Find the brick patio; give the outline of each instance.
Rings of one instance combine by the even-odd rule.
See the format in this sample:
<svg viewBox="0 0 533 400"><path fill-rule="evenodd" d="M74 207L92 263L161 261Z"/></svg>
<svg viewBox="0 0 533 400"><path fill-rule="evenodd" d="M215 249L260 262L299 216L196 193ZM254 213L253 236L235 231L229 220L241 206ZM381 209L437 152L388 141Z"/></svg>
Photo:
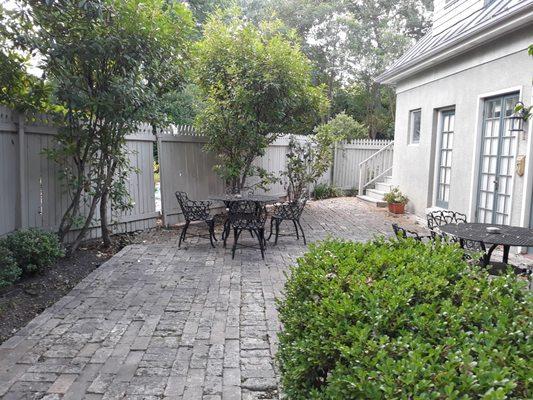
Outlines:
<svg viewBox="0 0 533 400"><path fill-rule="evenodd" d="M66 296L31 322L0 347L0 396L6 399L32 398L57 399L207 399L279 399L278 387L273 358L276 347L276 332L279 327L274 299L281 295L285 271L305 249L301 241L282 236L277 247L268 246L266 261L261 261L260 252L252 249L239 250L233 261L230 252L220 245L213 250L207 241L195 239L178 249L176 232L161 231L144 244L129 246L87 277ZM404 217L391 217L386 211L374 208L349 197L309 203L302 222L310 243L330 236L365 241L377 234L390 234L390 223L400 219L405 226L413 225Z"/></svg>

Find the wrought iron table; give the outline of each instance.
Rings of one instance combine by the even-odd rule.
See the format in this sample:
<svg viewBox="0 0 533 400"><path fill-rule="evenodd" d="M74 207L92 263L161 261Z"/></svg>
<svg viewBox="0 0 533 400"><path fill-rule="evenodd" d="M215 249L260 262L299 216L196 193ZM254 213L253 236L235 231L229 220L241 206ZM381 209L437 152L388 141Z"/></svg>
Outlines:
<svg viewBox="0 0 533 400"><path fill-rule="evenodd" d="M456 237L462 240L468 240L482 242L490 246L484 256L484 264L489 266L491 256L496 247L503 246L503 263L507 265L510 248L512 246L529 247L533 247L533 229L512 226L477 223L461 223L457 224L447 224L438 228L445 233ZM496 227L501 230L497 233L491 233L487 231L487 227Z"/></svg>
<svg viewBox="0 0 533 400"><path fill-rule="evenodd" d="M250 194L237 195L231 194L225 194L221 195L210 196L209 199L213 201L218 201L223 202L228 209L230 208L230 204L237 202L248 201L255 202L258 208L264 207L267 203L268 204L279 202L279 197L277 196L266 195ZM224 228L222 234L222 239L225 243L230 231L229 222L227 218L224 224Z"/></svg>
<svg viewBox="0 0 533 400"><path fill-rule="evenodd" d="M263 195L249 194L240 195L235 195L223 194L225 195L212 196L208 198L211 200L224 202L226 205L232 202L245 201L252 201L257 203L262 204L274 203L280 201L278 196Z"/></svg>

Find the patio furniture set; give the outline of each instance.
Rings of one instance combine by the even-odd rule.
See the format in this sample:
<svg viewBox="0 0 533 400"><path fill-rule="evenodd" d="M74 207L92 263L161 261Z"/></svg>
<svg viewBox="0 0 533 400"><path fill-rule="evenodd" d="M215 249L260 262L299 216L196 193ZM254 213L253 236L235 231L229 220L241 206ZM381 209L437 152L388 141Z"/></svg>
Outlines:
<svg viewBox="0 0 533 400"><path fill-rule="evenodd" d="M465 257L471 259L481 252L482 256L478 261L481 266L489 268L493 273L506 269L509 264L510 246L533 247L533 230L520 227L479 223L468 223L465 215L461 213L447 210L436 210L427 214L427 225L430 232L430 236L421 235L417 232L411 231L394 224L393 229L396 235L405 238L410 237L420 241L437 239L457 243L465 250ZM496 262L491 259L494 251L500 245L503 249L502 262ZM516 273L531 275L531 267L527 271L511 265Z"/></svg>
<svg viewBox="0 0 533 400"><path fill-rule="evenodd" d="M235 253L238 248L258 248L264 260L267 243L274 233L275 237L274 245L277 245L279 236L295 236L299 240L301 235L306 245L306 238L300 220L307 201L306 194L296 200L283 202L279 202L279 197L255 194L251 192L244 194L229 193L218 196L213 196L207 201L194 201L189 199L187 193L178 191L176 197L183 214L185 222L180 235L178 248L186 239L188 228L192 222L203 222L207 224L209 234L198 234L197 237L209 238L212 248L218 240L215 233L215 218L220 216L224 219L221 239L225 248L232 231L233 235L232 258L236 257ZM295 229L295 234L280 234L280 226L283 221L292 222ZM238 243L242 233L248 231L252 237L257 239L257 245ZM213 202L223 203L226 209L226 213L216 215L212 214L212 208ZM265 228L269 213L266 207L270 204L274 204L270 214L270 232L267 239L265 232Z"/></svg>

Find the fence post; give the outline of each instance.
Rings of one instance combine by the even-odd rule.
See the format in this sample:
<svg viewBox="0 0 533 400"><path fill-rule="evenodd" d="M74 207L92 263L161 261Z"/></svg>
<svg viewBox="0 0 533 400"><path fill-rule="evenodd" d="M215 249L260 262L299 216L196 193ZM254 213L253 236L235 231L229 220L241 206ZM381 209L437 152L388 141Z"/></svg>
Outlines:
<svg viewBox="0 0 533 400"><path fill-rule="evenodd" d="M27 164L26 149L25 120L25 113L21 111L18 115L18 143L19 147L18 158L19 176L18 174L17 202L18 206L16 212L16 225L18 229L28 228L27 188L26 179L27 179L26 168Z"/></svg>
<svg viewBox="0 0 533 400"><path fill-rule="evenodd" d="M161 205L161 209L162 225L167 228L168 225L165 200L166 186L164 180L164 168L163 149L163 145L162 130L158 129L156 133L157 145L157 150L159 166L160 186Z"/></svg>

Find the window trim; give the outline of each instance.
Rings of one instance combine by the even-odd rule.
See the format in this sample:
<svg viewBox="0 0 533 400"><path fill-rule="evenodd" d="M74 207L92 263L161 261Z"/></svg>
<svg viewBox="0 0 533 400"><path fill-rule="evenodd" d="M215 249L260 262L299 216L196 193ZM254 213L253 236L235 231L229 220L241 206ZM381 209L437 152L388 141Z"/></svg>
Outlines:
<svg viewBox="0 0 533 400"><path fill-rule="evenodd" d="M422 108L418 108L409 111L408 135L408 145L412 145L417 146L420 144L421 136ZM419 113L420 117L419 118L419 129L418 140L414 142L414 117L415 113Z"/></svg>

